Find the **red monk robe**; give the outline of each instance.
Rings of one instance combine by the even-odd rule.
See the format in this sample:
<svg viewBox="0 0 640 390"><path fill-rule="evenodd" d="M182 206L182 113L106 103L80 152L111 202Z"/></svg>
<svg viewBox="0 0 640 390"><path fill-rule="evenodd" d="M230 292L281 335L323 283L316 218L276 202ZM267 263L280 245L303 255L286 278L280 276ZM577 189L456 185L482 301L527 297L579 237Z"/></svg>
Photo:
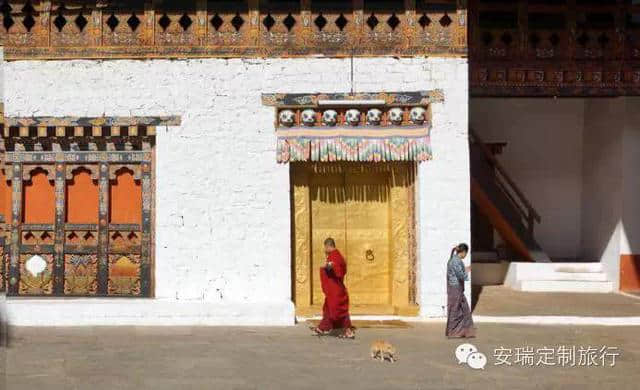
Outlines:
<svg viewBox="0 0 640 390"><path fill-rule="evenodd" d="M343 328L341 329L350 330L351 324L349 313L349 298L347 290L344 284L344 277L347 271L347 265L341 253L336 248L327 255L327 264L332 263L331 267L320 267L320 276L322 289L325 295L325 299L323 307L323 318L317 328L324 332L334 329Z"/></svg>

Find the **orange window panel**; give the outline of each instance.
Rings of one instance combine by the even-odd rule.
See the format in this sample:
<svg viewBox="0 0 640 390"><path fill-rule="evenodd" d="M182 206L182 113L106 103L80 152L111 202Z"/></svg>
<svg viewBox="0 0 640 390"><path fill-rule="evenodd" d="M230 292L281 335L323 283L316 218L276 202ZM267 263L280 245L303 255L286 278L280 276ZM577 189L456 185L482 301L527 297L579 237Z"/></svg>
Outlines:
<svg viewBox="0 0 640 390"><path fill-rule="evenodd" d="M12 188L11 183L7 180L6 173L4 169L0 169L0 212L4 217L4 222L10 222L12 217Z"/></svg>
<svg viewBox="0 0 640 390"><path fill-rule="evenodd" d="M140 181L134 179L134 175L131 170L124 168L117 171L115 180L111 180L110 189L110 222L117 224L141 224L142 218L142 190Z"/></svg>
<svg viewBox="0 0 640 390"><path fill-rule="evenodd" d="M67 212L66 219L68 223L85 224L97 224L99 217L98 213L99 203L99 191L97 182L91 178L91 172L83 167L73 172L73 179L67 182L66 211Z"/></svg>
<svg viewBox="0 0 640 390"><path fill-rule="evenodd" d="M620 255L620 291L636 292L640 292L640 255Z"/></svg>
<svg viewBox="0 0 640 390"><path fill-rule="evenodd" d="M47 178L47 172L40 168L31 171L31 180L25 181L24 186L23 206L24 210L24 222L28 223L53 224L55 220L55 192L54 183Z"/></svg>

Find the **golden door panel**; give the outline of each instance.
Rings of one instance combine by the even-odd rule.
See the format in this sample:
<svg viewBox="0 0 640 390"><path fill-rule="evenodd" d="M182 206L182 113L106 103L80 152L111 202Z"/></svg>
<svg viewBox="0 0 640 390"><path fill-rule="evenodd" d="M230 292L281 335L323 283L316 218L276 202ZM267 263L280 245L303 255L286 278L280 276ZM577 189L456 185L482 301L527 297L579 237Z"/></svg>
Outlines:
<svg viewBox="0 0 640 390"><path fill-rule="evenodd" d="M346 281L351 300L355 305L390 304L390 273L389 248L390 244L389 231L389 176L387 172L363 172L359 169L347 169L345 173L346 204L346 247L343 247L348 266Z"/></svg>
<svg viewBox="0 0 640 390"><path fill-rule="evenodd" d="M311 247L312 259L311 263L312 297L311 301L313 305L322 305L324 298L320 282L319 268L325 263L325 257L323 243L326 238L333 237L338 248L343 248L346 243L345 238L345 205L344 176L339 173L328 173L320 175L312 175L310 179L311 219Z"/></svg>
<svg viewBox="0 0 640 390"><path fill-rule="evenodd" d="M414 163L380 163L372 164L350 163L292 163L291 168L293 231L292 244L292 278L293 294L298 314L320 314L324 299L319 280L319 267L326 261L322 243L326 237L333 237L346 259L348 271L345 282L349 291L352 312L371 314L416 314L417 310L410 293L414 288L415 278L409 277L414 273L415 261L412 241L414 224L409 221L413 214L413 202L408 202L414 195L413 176Z"/></svg>

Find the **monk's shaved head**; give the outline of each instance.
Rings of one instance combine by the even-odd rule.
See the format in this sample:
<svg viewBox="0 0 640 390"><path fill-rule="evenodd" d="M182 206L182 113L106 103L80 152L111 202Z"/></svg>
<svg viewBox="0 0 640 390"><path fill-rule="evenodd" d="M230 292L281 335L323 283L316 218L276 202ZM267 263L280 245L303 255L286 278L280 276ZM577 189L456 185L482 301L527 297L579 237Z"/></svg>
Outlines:
<svg viewBox="0 0 640 390"><path fill-rule="evenodd" d="M336 248L336 244L334 239L330 237L324 240L324 244L325 246L329 246L333 248Z"/></svg>

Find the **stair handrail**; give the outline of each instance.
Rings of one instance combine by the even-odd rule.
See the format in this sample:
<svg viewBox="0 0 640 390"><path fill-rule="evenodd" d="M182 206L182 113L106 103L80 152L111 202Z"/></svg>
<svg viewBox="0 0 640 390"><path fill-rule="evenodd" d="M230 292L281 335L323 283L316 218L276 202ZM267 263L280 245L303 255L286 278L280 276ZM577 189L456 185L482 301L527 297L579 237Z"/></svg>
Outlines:
<svg viewBox="0 0 640 390"><path fill-rule="evenodd" d="M473 129L469 128L469 133L471 140L477 144L490 164L499 172L518 199L526 209L526 213L514 199L510 200L516 204L518 210L523 216L527 222L529 231L532 233L535 222L540 223L542 219L531 203L513 180L502 165L491 152L485 143L477 134ZM511 198L511 194L507 193L507 197Z"/></svg>

